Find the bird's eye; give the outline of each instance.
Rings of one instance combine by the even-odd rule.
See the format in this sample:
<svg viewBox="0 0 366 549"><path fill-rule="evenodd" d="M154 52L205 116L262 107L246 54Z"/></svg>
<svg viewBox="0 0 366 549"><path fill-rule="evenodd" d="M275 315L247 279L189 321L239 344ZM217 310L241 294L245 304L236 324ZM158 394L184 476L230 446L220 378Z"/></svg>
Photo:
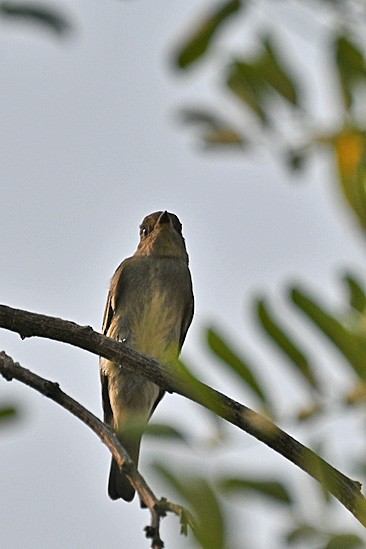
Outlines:
<svg viewBox="0 0 366 549"><path fill-rule="evenodd" d="M148 232L148 231L147 227L143 226L140 229L140 236L145 236L143 237L147 236Z"/></svg>

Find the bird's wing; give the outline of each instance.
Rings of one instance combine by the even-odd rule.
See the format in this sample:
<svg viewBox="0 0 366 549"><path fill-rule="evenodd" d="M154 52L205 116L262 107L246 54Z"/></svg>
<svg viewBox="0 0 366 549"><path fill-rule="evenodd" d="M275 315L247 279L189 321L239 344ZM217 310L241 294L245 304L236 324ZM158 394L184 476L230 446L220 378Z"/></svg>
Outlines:
<svg viewBox="0 0 366 549"><path fill-rule="evenodd" d="M121 263L116 270L112 278L105 308L103 320L102 333L106 336L112 321L116 307L116 295L120 293L121 289L120 284L123 274L124 267L129 263L130 257Z"/></svg>
<svg viewBox="0 0 366 549"><path fill-rule="evenodd" d="M103 318L102 331L103 335L107 335L108 330L114 313L112 306L112 301L111 292L109 291L106 304Z"/></svg>
<svg viewBox="0 0 366 549"><path fill-rule="evenodd" d="M180 338L179 345L179 351L180 351L182 347L185 340L186 335L193 318L194 310L194 299L192 289L191 291L191 300L188 304L187 302L186 310L186 314L184 314L183 320L181 328Z"/></svg>
<svg viewBox="0 0 366 549"><path fill-rule="evenodd" d="M118 275L117 274L122 268L123 263L117 268L117 269L112 279L111 288L108 293L108 295L103 318L102 331L103 335L107 335L112 320L114 315L113 290L116 288L113 282ZM108 377L103 372L102 367L100 370L100 374L102 389L102 400L104 415L104 420L107 424L111 424L113 420L113 414L109 398Z"/></svg>
<svg viewBox="0 0 366 549"><path fill-rule="evenodd" d="M108 376L103 373L101 368L100 373L102 392L102 403L104 415L104 422L108 424L108 425L112 425L113 421L113 412L111 406L109 397Z"/></svg>

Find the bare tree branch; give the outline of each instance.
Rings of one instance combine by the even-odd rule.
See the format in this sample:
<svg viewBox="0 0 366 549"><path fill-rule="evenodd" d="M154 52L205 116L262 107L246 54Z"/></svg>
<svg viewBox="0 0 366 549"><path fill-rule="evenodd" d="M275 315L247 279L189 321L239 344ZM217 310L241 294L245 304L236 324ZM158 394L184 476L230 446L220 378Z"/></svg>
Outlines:
<svg viewBox="0 0 366 549"><path fill-rule="evenodd" d="M114 434L111 428L101 421L88 410L61 390L58 383L47 380L22 367L4 352L0 352L0 374L8 381L16 379L34 389L57 403L70 412L89 427L109 449L119 466L128 477L130 481L150 511L151 517L151 524L145 528L146 536L152 540L151 547L155 549L160 549L165 546L160 537L160 521L168 511L173 512L180 517L181 521L186 520L193 530L194 524L193 518L187 509L163 499L158 500L144 479L140 474L126 451Z"/></svg>
<svg viewBox="0 0 366 549"><path fill-rule="evenodd" d="M197 380L182 368L163 365L141 353L137 352L126 345L101 335L88 326L83 327L71 322L56 318L15 309L0 304L0 327L19 333L22 338L37 336L68 343L118 362L127 369L137 372L170 392L175 392L200 404L256 438L299 467L318 481L344 505L362 524L366 527L366 501L361 492L361 484L344 475L321 458L317 454L300 443L278 427L268 419Z"/></svg>

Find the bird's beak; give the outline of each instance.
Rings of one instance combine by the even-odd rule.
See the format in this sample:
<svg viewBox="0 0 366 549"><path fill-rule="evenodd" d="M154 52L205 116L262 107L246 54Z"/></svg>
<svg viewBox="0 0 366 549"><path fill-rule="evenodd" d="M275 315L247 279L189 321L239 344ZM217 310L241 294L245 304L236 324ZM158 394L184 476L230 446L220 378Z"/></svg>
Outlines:
<svg viewBox="0 0 366 549"><path fill-rule="evenodd" d="M164 211L160 216L157 223L161 225L162 224L170 224L171 220L170 219L169 213L166 211Z"/></svg>

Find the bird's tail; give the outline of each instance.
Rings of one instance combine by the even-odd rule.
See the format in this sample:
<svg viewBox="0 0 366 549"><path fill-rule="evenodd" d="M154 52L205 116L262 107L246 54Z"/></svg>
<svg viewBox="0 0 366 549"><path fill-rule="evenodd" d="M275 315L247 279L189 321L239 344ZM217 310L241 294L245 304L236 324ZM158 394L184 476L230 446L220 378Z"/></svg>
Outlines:
<svg viewBox="0 0 366 549"><path fill-rule="evenodd" d="M126 501L132 501L135 494L135 490L125 474L121 472L116 461L112 457L108 487L108 492L110 499L115 500L121 498ZM134 438L134 439L127 442L122 437L118 437L121 438L121 443L127 451L127 452L137 468L140 448L141 437Z"/></svg>

